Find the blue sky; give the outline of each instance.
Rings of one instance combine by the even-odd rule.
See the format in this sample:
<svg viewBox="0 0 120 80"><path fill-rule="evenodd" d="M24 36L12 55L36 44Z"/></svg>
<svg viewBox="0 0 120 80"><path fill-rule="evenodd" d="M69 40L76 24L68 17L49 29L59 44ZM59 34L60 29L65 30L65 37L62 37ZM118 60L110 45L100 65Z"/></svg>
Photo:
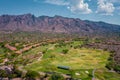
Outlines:
<svg viewBox="0 0 120 80"><path fill-rule="evenodd" d="M0 15L7 14L14 15L25 14L29 13L33 14L37 16L45 15L50 16L58 15L73 18L79 18L83 20L101 21L102 21L114 24L119 24L120 26L120 0L0 0Z"/></svg>

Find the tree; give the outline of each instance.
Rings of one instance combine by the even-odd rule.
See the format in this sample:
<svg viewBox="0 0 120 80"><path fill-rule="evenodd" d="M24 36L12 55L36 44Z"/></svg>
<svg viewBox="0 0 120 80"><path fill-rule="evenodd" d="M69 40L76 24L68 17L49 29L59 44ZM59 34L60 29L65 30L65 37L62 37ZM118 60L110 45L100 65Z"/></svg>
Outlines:
<svg viewBox="0 0 120 80"><path fill-rule="evenodd" d="M66 52L67 54L69 50L68 49L64 49L63 51L62 49L62 53L66 54Z"/></svg>
<svg viewBox="0 0 120 80"><path fill-rule="evenodd" d="M115 71L120 72L120 65L115 65L114 68Z"/></svg>

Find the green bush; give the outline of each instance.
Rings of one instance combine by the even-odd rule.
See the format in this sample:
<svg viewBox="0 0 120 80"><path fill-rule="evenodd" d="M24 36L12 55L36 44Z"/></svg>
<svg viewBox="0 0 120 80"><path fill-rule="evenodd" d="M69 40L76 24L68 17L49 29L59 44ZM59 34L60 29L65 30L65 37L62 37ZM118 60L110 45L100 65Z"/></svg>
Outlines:
<svg viewBox="0 0 120 80"><path fill-rule="evenodd" d="M0 77L7 77L6 71L2 70L0 70Z"/></svg>
<svg viewBox="0 0 120 80"><path fill-rule="evenodd" d="M24 76L27 78L33 78L40 77L39 73L35 71L27 71L26 75Z"/></svg>
<svg viewBox="0 0 120 80"><path fill-rule="evenodd" d="M120 65L115 62L113 56L114 58L114 53L110 54L110 57L108 59L108 63L106 64L106 68L110 70L113 70L111 69L115 70L115 71L120 73Z"/></svg>
<svg viewBox="0 0 120 80"><path fill-rule="evenodd" d="M52 74L52 77L51 75L50 80L64 80L64 77L62 75L55 73L56 74Z"/></svg>
<svg viewBox="0 0 120 80"><path fill-rule="evenodd" d="M120 72L120 65L115 65L114 68L115 71Z"/></svg>
<svg viewBox="0 0 120 80"><path fill-rule="evenodd" d="M62 53L67 54L69 50L68 49L64 49L63 51L62 49Z"/></svg>
<svg viewBox="0 0 120 80"><path fill-rule="evenodd" d="M21 77L22 75L22 71L18 70L18 67L14 66L13 72L14 72L15 75L16 73L16 77Z"/></svg>

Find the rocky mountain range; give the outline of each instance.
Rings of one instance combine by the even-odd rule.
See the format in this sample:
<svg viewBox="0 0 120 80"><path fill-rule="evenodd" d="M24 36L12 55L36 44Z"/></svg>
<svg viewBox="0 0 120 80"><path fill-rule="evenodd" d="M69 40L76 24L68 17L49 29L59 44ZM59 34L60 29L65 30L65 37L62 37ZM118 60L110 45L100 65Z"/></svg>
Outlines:
<svg viewBox="0 0 120 80"><path fill-rule="evenodd" d="M77 18L70 18L59 16L50 17L48 16L41 16L37 17L31 14L24 14L22 15L4 15L0 16L0 31L32 31L49 32L66 33L88 33L86 34L91 33L104 33L109 32L109 33L113 32L118 33L120 32L120 25L116 25L110 24L103 22L99 21L101 22L95 22L86 20L82 20Z"/></svg>

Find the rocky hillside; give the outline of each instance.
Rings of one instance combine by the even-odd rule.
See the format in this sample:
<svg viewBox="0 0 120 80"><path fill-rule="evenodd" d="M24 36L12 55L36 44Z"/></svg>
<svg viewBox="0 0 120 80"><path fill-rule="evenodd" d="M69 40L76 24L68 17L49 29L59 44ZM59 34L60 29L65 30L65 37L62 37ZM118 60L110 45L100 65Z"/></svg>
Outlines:
<svg viewBox="0 0 120 80"><path fill-rule="evenodd" d="M51 17L45 16L35 17L34 15L30 14L26 14L22 15L4 15L0 16L0 31L32 31L49 32L66 33L87 33L85 34L93 33L97 33L101 34L101 33L103 34L107 32L112 33L110 32L114 33L112 32L119 33L120 31L120 27L119 25L115 25L102 22L94 22L86 20L81 20L77 18L78 19L73 18L69 18L58 16Z"/></svg>

